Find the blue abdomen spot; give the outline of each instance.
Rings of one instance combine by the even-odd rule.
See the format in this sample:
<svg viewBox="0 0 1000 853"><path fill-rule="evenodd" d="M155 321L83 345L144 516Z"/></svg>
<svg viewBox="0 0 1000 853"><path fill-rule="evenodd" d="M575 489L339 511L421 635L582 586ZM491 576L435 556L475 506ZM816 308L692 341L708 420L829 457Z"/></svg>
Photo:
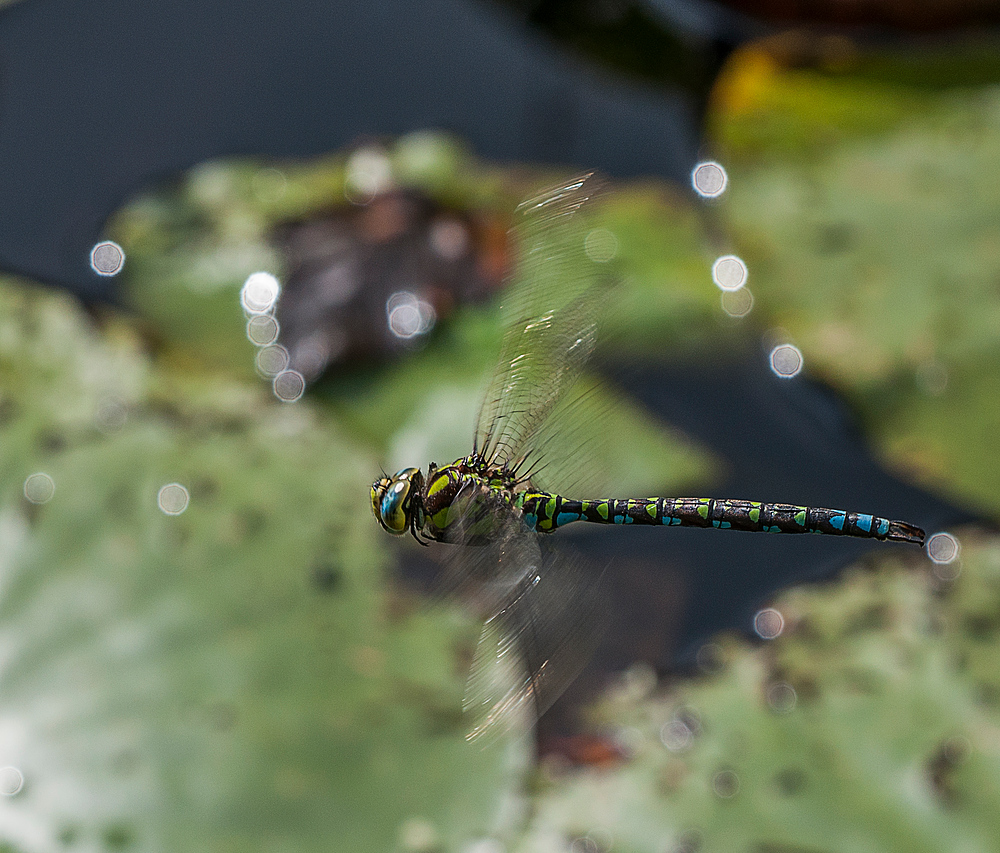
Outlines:
<svg viewBox="0 0 1000 853"><path fill-rule="evenodd" d="M829 520L831 526L838 530L843 530L844 524L847 517L843 514L835 516L831 516Z"/></svg>
<svg viewBox="0 0 1000 853"><path fill-rule="evenodd" d="M878 535L883 536L887 534L889 529L890 522L886 519L879 519L878 531Z"/></svg>
<svg viewBox="0 0 1000 853"><path fill-rule="evenodd" d="M873 517L870 515L857 515L856 526L866 532L870 532L873 521Z"/></svg>
<svg viewBox="0 0 1000 853"><path fill-rule="evenodd" d="M567 524L573 521L580 520L581 516L577 513L565 512L561 512L556 516L555 525L559 526Z"/></svg>
<svg viewBox="0 0 1000 853"><path fill-rule="evenodd" d="M537 515L533 513L525 513L523 516L524 521L530 528L535 529L537 525L538 519Z"/></svg>

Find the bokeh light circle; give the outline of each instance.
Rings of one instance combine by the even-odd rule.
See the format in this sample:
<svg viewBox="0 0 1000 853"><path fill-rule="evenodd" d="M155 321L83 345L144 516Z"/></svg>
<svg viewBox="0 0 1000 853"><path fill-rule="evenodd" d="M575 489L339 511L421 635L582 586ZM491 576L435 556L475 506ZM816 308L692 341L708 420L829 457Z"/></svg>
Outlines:
<svg viewBox="0 0 1000 853"><path fill-rule="evenodd" d="M728 177L724 168L718 163L714 161L705 161L696 165L691 174L692 186L699 195L706 198L715 198L719 196L725 191L728 181Z"/></svg>
<svg viewBox="0 0 1000 853"><path fill-rule="evenodd" d="M780 681L770 684L766 692L766 700L769 707L776 713L787 713L791 711L795 708L797 701L797 694L793 686L785 681Z"/></svg>
<svg viewBox="0 0 1000 853"><path fill-rule="evenodd" d="M267 272L259 271L248 276L241 290L240 299L245 310L251 314L264 314L271 310L275 305L280 294L280 284L275 276Z"/></svg>
<svg viewBox="0 0 1000 853"><path fill-rule="evenodd" d="M384 151L377 147L364 147L356 150L348 157L345 168L344 195L352 204L366 205L377 195L387 191L394 186L394 179L392 162Z"/></svg>
<svg viewBox="0 0 1000 853"><path fill-rule="evenodd" d="M287 369L290 362L289 354L286 348L278 343L261 348L257 353L255 360L257 368L264 376L274 377Z"/></svg>
<svg viewBox="0 0 1000 853"><path fill-rule="evenodd" d="M743 287L747 281L748 271L745 263L738 257L734 255L726 255L718 258L712 265L712 279L722 291L736 291Z"/></svg>
<svg viewBox="0 0 1000 853"><path fill-rule="evenodd" d="M301 398L305 390L306 383L302 374L295 370L284 370L274 377L273 384L273 391L276 397L283 402L294 402Z"/></svg>
<svg viewBox="0 0 1000 853"><path fill-rule="evenodd" d="M16 795L22 790L24 783L24 779L23 775L19 769L9 765L0 768L0 795L10 797Z"/></svg>
<svg viewBox="0 0 1000 853"><path fill-rule="evenodd" d="M781 635L784 629L784 619L781 613L775 608L764 608L757 612L754 618L754 629L758 636L764 639L769 640L774 639Z"/></svg>
<svg viewBox="0 0 1000 853"><path fill-rule="evenodd" d="M769 354L769 361L772 372L780 378L789 379L798 375L802 370L804 363L802 352L792 344L781 344L774 347Z"/></svg>
<svg viewBox="0 0 1000 853"><path fill-rule="evenodd" d="M951 564L959 558L961 549L959 541L952 534L945 532L938 532L929 537L925 546L929 558L936 564Z"/></svg>
<svg viewBox="0 0 1000 853"><path fill-rule="evenodd" d="M257 347L271 345L279 336L279 324L275 317L269 314L257 314L248 319L246 333L249 340Z"/></svg>
<svg viewBox="0 0 1000 853"><path fill-rule="evenodd" d="M726 769L716 773L712 781L712 787L715 794L722 799L729 799L733 797L738 793L740 786L740 781L738 776L734 771Z"/></svg>
<svg viewBox="0 0 1000 853"><path fill-rule="evenodd" d="M410 291L399 291L392 294L386 301L386 313L389 330L395 337L406 340L425 334L432 328L436 320L436 313L430 303Z"/></svg>
<svg viewBox="0 0 1000 853"><path fill-rule="evenodd" d="M184 486L177 483L170 483L160 488L157 497L157 503L161 511L168 515L180 515L187 509L189 502L189 492Z"/></svg>
<svg viewBox="0 0 1000 853"><path fill-rule="evenodd" d="M48 502L54 496L55 488L55 484L51 476L45 473L40 472L29 475L25 480L23 486L23 492L26 499L32 503L37 504L42 504Z"/></svg>
<svg viewBox="0 0 1000 853"><path fill-rule="evenodd" d="M724 312L732 318L742 318L749 314L752 309L754 302L752 294L748 287L744 286L734 291L723 291L721 295L721 305Z"/></svg>
<svg viewBox="0 0 1000 853"><path fill-rule="evenodd" d="M687 750L693 742L694 734L686 722L678 717L664 724L660 730L660 741L670 752L681 752Z"/></svg>
<svg viewBox="0 0 1000 853"><path fill-rule="evenodd" d="M431 226L428 237L430 247L435 254L442 259L449 262L456 262L468 253L471 242L471 236L465 224L458 220L447 217L442 217L435 221Z"/></svg>
<svg viewBox="0 0 1000 853"><path fill-rule="evenodd" d="M97 243L90 251L90 267L99 275L109 277L118 274L123 267L125 260L125 253L117 243L110 241L104 241Z"/></svg>

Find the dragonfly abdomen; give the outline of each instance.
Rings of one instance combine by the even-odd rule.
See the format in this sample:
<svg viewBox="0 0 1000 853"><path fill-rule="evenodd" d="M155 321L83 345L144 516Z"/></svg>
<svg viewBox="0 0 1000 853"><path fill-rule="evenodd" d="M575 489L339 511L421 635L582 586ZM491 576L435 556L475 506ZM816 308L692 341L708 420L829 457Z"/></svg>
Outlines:
<svg viewBox="0 0 1000 853"><path fill-rule="evenodd" d="M776 503L708 498L672 498L573 500L546 493L526 493L521 503L526 522L540 532L549 532L574 521L586 521L608 524L634 524L686 526L780 533L817 533L910 542L923 544L925 531L910 524L870 515L833 509Z"/></svg>

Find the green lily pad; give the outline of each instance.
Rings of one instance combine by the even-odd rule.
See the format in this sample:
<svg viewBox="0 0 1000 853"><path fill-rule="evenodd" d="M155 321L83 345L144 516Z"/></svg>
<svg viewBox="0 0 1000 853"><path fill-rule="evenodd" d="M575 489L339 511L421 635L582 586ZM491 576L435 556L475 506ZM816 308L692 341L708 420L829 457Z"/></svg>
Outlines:
<svg viewBox="0 0 1000 853"><path fill-rule="evenodd" d="M721 638L706 650L706 674L677 682L663 693L648 695L655 680L634 671L610 694L594 717L632 753L628 763L614 771L588 770L553 776L544 781L529 828L517 851L541 850L554 839L586 839L615 851L701 850L932 851L944 849L989 850L1000 831L996 802L1000 786L1000 753L995 746L1000 719L995 661L1000 641L1000 542L967 533L960 563L932 571L918 560L889 558L850 570L838 584L789 591L772 604L784 617L784 634L758 646L736 637Z"/></svg>
<svg viewBox="0 0 1000 853"><path fill-rule="evenodd" d="M387 551L375 544L382 534L364 510L375 461L310 403L280 404L264 386L164 369L146 356L138 339L115 319L98 331L69 299L6 281L0 283L0 369L4 418L0 433L0 683L0 768L0 831L0 841L13 849L274 850L384 850L430 836L450 846L510 828L512 799L530 743L499 744L489 751L467 744L460 707L464 676L456 660L472 629L460 615L393 606Z"/></svg>

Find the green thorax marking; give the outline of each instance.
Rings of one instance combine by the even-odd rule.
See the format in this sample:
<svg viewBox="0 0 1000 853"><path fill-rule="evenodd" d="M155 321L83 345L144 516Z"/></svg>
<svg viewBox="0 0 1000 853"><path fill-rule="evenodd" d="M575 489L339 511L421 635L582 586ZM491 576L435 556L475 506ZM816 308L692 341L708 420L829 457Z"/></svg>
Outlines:
<svg viewBox="0 0 1000 853"><path fill-rule="evenodd" d="M492 511L500 504L514 506L513 477L505 471L489 467L478 457L471 455L459 459L447 466L430 466L421 500L426 520L422 531L427 537L440 541L452 541L449 531L459 516L452 512L457 501L462 504L459 508L464 527L461 536L475 538L490 535Z"/></svg>

